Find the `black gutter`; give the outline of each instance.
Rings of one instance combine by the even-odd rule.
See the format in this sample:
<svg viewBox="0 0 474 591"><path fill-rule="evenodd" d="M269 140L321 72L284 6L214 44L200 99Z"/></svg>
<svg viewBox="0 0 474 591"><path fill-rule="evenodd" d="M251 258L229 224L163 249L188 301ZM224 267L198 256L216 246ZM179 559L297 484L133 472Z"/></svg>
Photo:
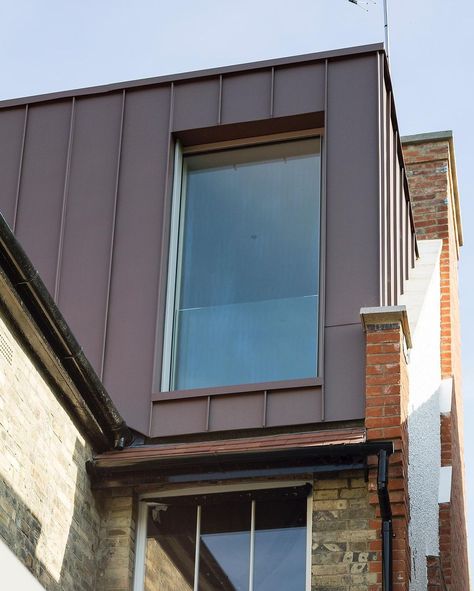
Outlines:
<svg viewBox="0 0 474 591"><path fill-rule="evenodd" d="M146 454L153 446L144 446L140 459L127 459L126 454L108 454L104 457L95 457L89 461L89 469L96 474L103 472L129 472L143 469L149 472L157 471L161 473L180 474L198 471L203 472L205 468L211 471L232 470L237 467L262 466L285 466L318 464L346 459L364 461L368 456L377 455L383 451L387 456L393 453L393 443L389 441L320 445L301 447L295 447L262 451L258 450L233 452L228 453L211 451L207 453L193 454L172 457L148 458ZM135 447L133 451L138 451L140 447Z"/></svg>
<svg viewBox="0 0 474 591"><path fill-rule="evenodd" d="M85 424L86 430L93 430L95 425L101 429L102 433L96 433L95 439L102 449L123 448L132 438L130 430L116 408L105 388L89 362L35 268L0 213L0 266L3 274L10 283L22 305L27 311L76 388L80 396L73 396L69 389L64 389L69 408L72 408L78 418Z"/></svg>
<svg viewBox="0 0 474 591"><path fill-rule="evenodd" d="M392 591L393 585L393 561L392 540L393 536L392 519L392 515L388 487L389 455L385 449L381 449L378 454L377 490L382 521L382 526L381 530L382 538L382 587L383 591Z"/></svg>

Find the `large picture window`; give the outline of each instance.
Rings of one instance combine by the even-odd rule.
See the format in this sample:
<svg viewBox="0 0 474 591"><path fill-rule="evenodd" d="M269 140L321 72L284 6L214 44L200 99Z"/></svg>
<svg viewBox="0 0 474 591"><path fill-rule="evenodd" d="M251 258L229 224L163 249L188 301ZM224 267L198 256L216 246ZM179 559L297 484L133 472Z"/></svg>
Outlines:
<svg viewBox="0 0 474 591"><path fill-rule="evenodd" d="M175 198L175 235L172 239L170 286L168 290L168 314L162 382L163 390L181 390L309 378L318 376L318 327L320 204L320 139L313 138L184 156Z"/></svg>
<svg viewBox="0 0 474 591"><path fill-rule="evenodd" d="M144 585L145 591L305 591L307 586L307 574L306 570L307 550L308 486L239 493L225 493L195 497L163 498L149 504L147 516Z"/></svg>

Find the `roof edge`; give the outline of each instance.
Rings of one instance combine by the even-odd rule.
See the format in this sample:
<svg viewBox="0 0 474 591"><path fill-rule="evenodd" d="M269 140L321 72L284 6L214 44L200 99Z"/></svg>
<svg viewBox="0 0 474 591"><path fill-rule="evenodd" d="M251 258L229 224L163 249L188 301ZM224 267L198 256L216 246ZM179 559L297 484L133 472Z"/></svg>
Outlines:
<svg viewBox="0 0 474 591"><path fill-rule="evenodd" d="M183 82L189 80L262 69L299 63L336 59L349 58L363 54L384 51L383 43L370 44L306 54L231 65L199 70L126 81L54 92L37 95L7 99L0 101L0 109L54 100L83 96L101 94L133 88L179 82Z"/></svg>
<svg viewBox="0 0 474 591"><path fill-rule="evenodd" d="M78 343L69 327L34 267L1 214L0 215L0 261L1 277L6 288L2 293L1 299L9 317L14 323L34 353L65 397L66 405L80 422L96 445L102 449L120 447L131 439L130 431Z"/></svg>

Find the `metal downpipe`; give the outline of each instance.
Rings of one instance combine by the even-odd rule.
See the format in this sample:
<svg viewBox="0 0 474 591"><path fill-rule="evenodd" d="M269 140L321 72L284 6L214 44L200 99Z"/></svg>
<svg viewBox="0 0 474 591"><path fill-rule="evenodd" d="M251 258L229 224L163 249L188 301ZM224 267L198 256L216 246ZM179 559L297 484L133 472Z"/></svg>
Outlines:
<svg viewBox="0 0 474 591"><path fill-rule="evenodd" d="M382 521L381 533L382 535L382 587L383 591L392 591L393 587L393 556L392 541L393 537L392 516L388 487L388 467L389 455L386 450L382 449L378 454L377 490Z"/></svg>

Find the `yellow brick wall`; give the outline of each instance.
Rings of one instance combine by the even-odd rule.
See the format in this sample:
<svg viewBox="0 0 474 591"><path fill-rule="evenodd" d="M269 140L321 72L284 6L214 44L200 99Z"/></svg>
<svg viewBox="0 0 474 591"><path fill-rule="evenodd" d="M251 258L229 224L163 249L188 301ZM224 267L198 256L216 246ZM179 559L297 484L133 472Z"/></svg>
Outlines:
<svg viewBox="0 0 474 591"><path fill-rule="evenodd" d="M92 494L84 463L93 455L90 447L66 411L5 320L0 316L0 543L5 543L36 577L47 590L76 591L91 591L96 589L96 556L99 546L100 520L97 501Z"/></svg>
<svg viewBox="0 0 474 591"><path fill-rule="evenodd" d="M364 479L363 471L342 472L334 477L325 476L314 480L312 536L312 591L366 591L378 581L378 571L377 552L372 550L372 546L379 536L379 523L375 519L375 508L370 504L368 486Z"/></svg>

